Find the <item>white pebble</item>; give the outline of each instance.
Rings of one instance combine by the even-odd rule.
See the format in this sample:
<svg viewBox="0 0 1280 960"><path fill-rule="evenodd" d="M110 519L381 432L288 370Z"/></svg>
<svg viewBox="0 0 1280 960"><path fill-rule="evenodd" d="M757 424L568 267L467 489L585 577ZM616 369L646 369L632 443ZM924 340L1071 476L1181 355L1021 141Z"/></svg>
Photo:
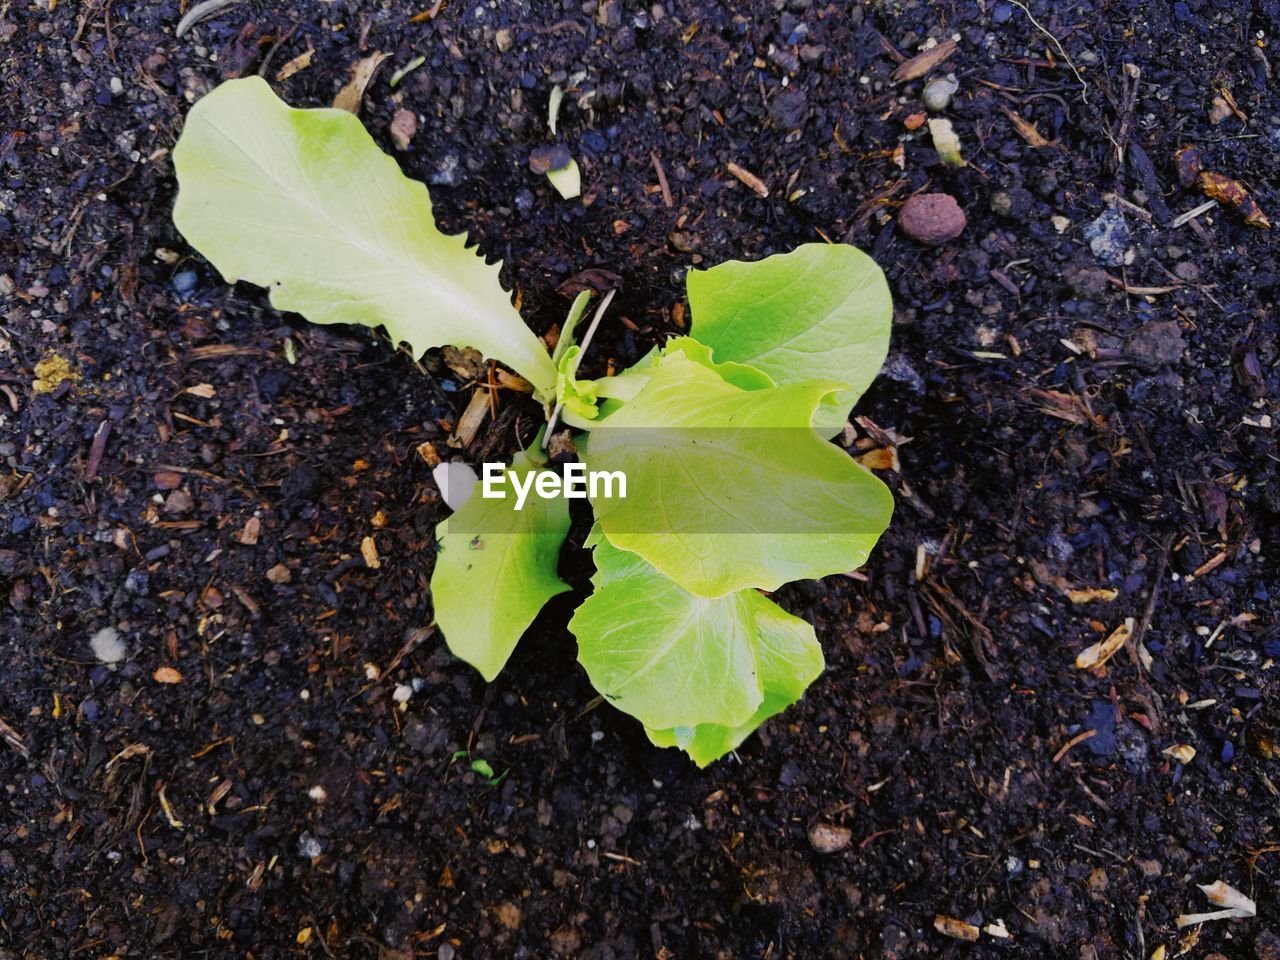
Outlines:
<svg viewBox="0 0 1280 960"><path fill-rule="evenodd" d="M308 833L303 833L300 837L298 843L298 851L299 855L305 858L312 859L319 856L323 853L323 848L319 841Z"/></svg>
<svg viewBox="0 0 1280 960"><path fill-rule="evenodd" d="M393 700L398 703L406 703L411 697L414 691L409 685L401 684L394 689L392 696Z"/></svg>
<svg viewBox="0 0 1280 960"><path fill-rule="evenodd" d="M128 651L127 647L116 628L108 626L97 631L90 639L90 645L96 658L100 661L106 663L116 663L125 659Z"/></svg>

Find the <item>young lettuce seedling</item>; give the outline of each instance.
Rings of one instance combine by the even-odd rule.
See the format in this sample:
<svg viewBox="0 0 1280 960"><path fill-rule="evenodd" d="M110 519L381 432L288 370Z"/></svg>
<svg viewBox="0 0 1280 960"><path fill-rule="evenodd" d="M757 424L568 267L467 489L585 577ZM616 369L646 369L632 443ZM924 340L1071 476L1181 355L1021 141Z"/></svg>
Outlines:
<svg viewBox="0 0 1280 960"><path fill-rule="evenodd" d="M290 109L257 77L225 82L193 107L173 156L180 187L174 217L180 232L230 281L245 279L269 288L272 305L315 321L382 327L417 356L433 346L471 347L523 375L548 414L581 431L579 477L597 519L587 540L596 568L592 593L569 622L587 675L605 698L640 721L655 745L680 747L702 766L733 750L764 721L797 701L824 666L813 627L764 595L790 581L852 571L864 562L892 516L892 497L884 484L826 439L840 432L854 403L873 380L887 353L892 304L882 272L866 255L847 245L810 244L760 262L730 262L688 275L691 335L671 339L618 376L580 380L576 327L589 298L576 299L554 354L526 327L491 267L459 237L438 232L426 187L405 177L353 115L336 109ZM546 600L569 589L556 570L571 518L566 498L539 494L565 485L535 445L502 472L503 499L473 494L437 531L439 549L431 581L436 620L452 652L493 681Z"/></svg>

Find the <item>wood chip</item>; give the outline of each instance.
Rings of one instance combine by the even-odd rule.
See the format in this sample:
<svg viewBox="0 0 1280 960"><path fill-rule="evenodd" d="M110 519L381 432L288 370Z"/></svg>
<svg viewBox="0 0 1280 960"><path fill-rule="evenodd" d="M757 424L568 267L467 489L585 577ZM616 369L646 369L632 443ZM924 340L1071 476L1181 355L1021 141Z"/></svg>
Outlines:
<svg viewBox="0 0 1280 960"><path fill-rule="evenodd" d="M726 164L726 171L754 191L761 198L767 199L769 195L769 189L761 179L754 174L735 163L731 162Z"/></svg>
<svg viewBox="0 0 1280 960"><path fill-rule="evenodd" d="M1221 174L1204 170L1199 177L1199 185L1203 193L1209 198L1231 206L1246 224L1268 230L1271 224L1245 186L1239 181Z"/></svg>
<svg viewBox="0 0 1280 960"><path fill-rule="evenodd" d="M934 919L934 927L937 932L952 938L969 942L974 942L978 940L980 933L979 927L964 921L938 914Z"/></svg>
<svg viewBox="0 0 1280 960"><path fill-rule="evenodd" d="M1034 123L1026 120L1013 110L1007 107L1002 106L1003 111L1013 124L1018 135L1032 147L1036 149L1041 149L1051 145L1051 142L1040 134Z"/></svg>
<svg viewBox="0 0 1280 960"><path fill-rule="evenodd" d="M1079 605L1094 602L1110 602L1116 599L1118 595L1118 590L1111 588L1084 588L1068 590L1067 596L1072 603Z"/></svg>
<svg viewBox="0 0 1280 960"><path fill-rule="evenodd" d="M362 104L366 89L379 67L391 55L380 51L375 52L359 61L352 67L352 78L335 96L332 107L358 115Z"/></svg>
<svg viewBox="0 0 1280 960"><path fill-rule="evenodd" d="M1123 624L1115 629L1107 638L1086 648L1077 655L1075 664L1078 669L1090 669L1103 666L1118 650L1122 648L1132 634L1135 624L1134 618L1127 618Z"/></svg>
<svg viewBox="0 0 1280 960"><path fill-rule="evenodd" d="M949 59L959 49L955 40L947 40L909 59L897 67L891 76L892 82L905 82L923 77Z"/></svg>
<svg viewBox="0 0 1280 960"><path fill-rule="evenodd" d="M148 745L140 742L135 742L128 745L111 758L105 766L108 770L118 762L124 761L140 755L150 755L152 751Z"/></svg>
<svg viewBox="0 0 1280 960"><path fill-rule="evenodd" d="M896 451L893 447L875 448L855 458L860 464L870 470L875 471L891 470L900 472L900 465Z"/></svg>
<svg viewBox="0 0 1280 960"><path fill-rule="evenodd" d="M1251 918L1257 915L1256 903L1249 897L1219 879L1211 885L1198 885L1206 897L1214 904L1226 908L1215 912L1182 915L1175 918L1175 923L1178 928L1195 925L1209 921L1223 919Z"/></svg>
<svg viewBox="0 0 1280 960"><path fill-rule="evenodd" d="M182 676L180 672L173 667L163 666L156 669L153 673L153 678L156 682L164 684L178 684L182 682Z"/></svg>
<svg viewBox="0 0 1280 960"><path fill-rule="evenodd" d="M1238 910L1244 916L1256 916L1257 909L1255 901L1229 885L1219 880L1209 885L1198 885L1206 897L1214 904L1225 908Z"/></svg>
<svg viewBox="0 0 1280 960"><path fill-rule="evenodd" d="M444 0L437 0L434 4L428 8L410 17L409 24L416 24L430 21L438 15L444 4Z"/></svg>
<svg viewBox="0 0 1280 960"><path fill-rule="evenodd" d="M253 546L257 544L260 536L261 522L259 518L255 517L250 517L246 522L238 537L238 542L243 545L248 546Z"/></svg>
<svg viewBox="0 0 1280 960"><path fill-rule="evenodd" d="M499 387L525 393L533 393L533 386L529 381L509 371L499 368L495 372L495 378Z"/></svg>
<svg viewBox="0 0 1280 960"><path fill-rule="evenodd" d="M206 383L201 383L184 389L184 393L206 399L212 399L216 394L216 390L212 384Z"/></svg>
<svg viewBox="0 0 1280 960"><path fill-rule="evenodd" d="M1187 744L1178 744L1169 747L1163 750L1162 754L1170 757L1185 765L1191 762L1196 755L1196 750L1191 746Z"/></svg>
<svg viewBox="0 0 1280 960"><path fill-rule="evenodd" d="M367 567L371 569L381 569L381 564L377 549L376 542L372 536L366 536L362 539L361 546L361 553Z"/></svg>
<svg viewBox="0 0 1280 960"><path fill-rule="evenodd" d="M277 82L282 82L310 66L315 53L314 48L309 47L307 50L287 62L277 71L275 78Z"/></svg>
<svg viewBox="0 0 1280 960"><path fill-rule="evenodd" d="M416 450L421 459L425 462L427 466L433 468L441 462L441 458L431 442L423 442L417 446Z"/></svg>
<svg viewBox="0 0 1280 960"><path fill-rule="evenodd" d="M490 392L486 389L476 389L473 393L467 407L459 419L454 434L449 441L450 446L464 448L469 446L483 423L490 410Z"/></svg>
<svg viewBox="0 0 1280 960"><path fill-rule="evenodd" d="M1224 563L1228 556L1228 552L1224 549L1194 570L1192 577L1199 578L1212 571Z"/></svg>

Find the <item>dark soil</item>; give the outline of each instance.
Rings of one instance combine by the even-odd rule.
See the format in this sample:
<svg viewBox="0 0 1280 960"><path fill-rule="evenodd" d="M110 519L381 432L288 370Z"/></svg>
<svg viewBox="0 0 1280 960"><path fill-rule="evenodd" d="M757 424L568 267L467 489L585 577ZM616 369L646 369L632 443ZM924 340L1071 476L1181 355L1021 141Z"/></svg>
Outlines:
<svg viewBox="0 0 1280 960"><path fill-rule="evenodd" d="M0 0L0 592L0 957L987 957L1146 958L1160 944L1178 953L1177 914L1214 909L1195 887L1221 879L1258 900L1259 919L1207 922L1187 957L1277 958L1277 551L1278 245L1222 207L1174 226L1203 196L1178 184L1173 151L1197 143L1208 168L1246 182L1264 212L1280 218L1276 3L1033 2L1039 31L1020 7L1000 0L858 4L817 0L512 2L432 4L240 2L175 39L179 0ZM396 107L417 112L420 130L399 160L431 186L441 222L497 258L539 332L562 317L575 282L624 285L594 361L626 363L681 326L685 268L831 239L867 248L887 270L898 306L891 364L857 411L901 435L898 514L861 578L795 585L780 600L818 623L830 667L802 702L707 772L648 744L634 721L596 702L564 627L574 598L554 601L491 687L428 634L434 525L445 513L416 446L444 440L471 390L433 357L424 373L366 329L317 328L271 311L259 289L229 289L173 230L170 150L191 101L225 76L279 69L311 48L311 63L275 87L295 105L328 105L361 55L392 53L369 89L362 116L386 148ZM953 35L959 92L949 110L969 166L942 167L924 129L908 133L924 81L890 82L901 58ZM568 88L560 135L582 165L586 197L564 203L526 162L547 141L546 100L554 83ZM921 190L953 194L969 218L957 242L925 249L896 230L900 203ZM1118 195L1133 261L1101 266L1084 232ZM1076 669L1073 657L1132 616L1150 667L1131 644L1098 673ZM508 451L532 409L511 398L468 455ZM936 914L1009 931L969 944L934 931ZM37 362L62 356L79 378L36 394ZM819 822L852 830L849 847L823 856L807 839ZM98 663L88 641L110 626L129 647L122 663ZM506 776L494 787L453 754L466 749ZM1211 100L1226 88L1243 114L1210 123ZM765 200L726 172L732 161L770 186ZM1115 599L1073 604L1073 588L1115 588ZM1049 145L1030 146L1005 111L1032 123ZM418 55L427 60L392 90L391 73ZM376 538L381 569L361 560L362 537ZM1185 767L1163 752L1181 743L1197 751ZM391 698L399 683L417 687L403 710Z"/></svg>

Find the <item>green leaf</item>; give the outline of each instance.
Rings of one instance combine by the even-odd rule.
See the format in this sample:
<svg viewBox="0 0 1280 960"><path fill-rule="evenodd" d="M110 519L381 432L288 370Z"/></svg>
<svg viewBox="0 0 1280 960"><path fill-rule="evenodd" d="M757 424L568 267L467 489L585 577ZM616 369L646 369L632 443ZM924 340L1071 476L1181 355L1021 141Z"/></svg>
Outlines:
<svg viewBox="0 0 1280 960"><path fill-rule="evenodd" d="M577 326L585 312L591 295L590 290L582 290L576 297L571 306L552 354L552 362L558 366L561 359L566 351L576 344L575 334Z"/></svg>
<svg viewBox="0 0 1280 960"><path fill-rule="evenodd" d="M820 675L824 667L824 658L812 626L788 613L758 593L749 592L757 632L756 659L763 692L763 701L749 720L737 726L710 724L656 730L647 728L646 733L656 746L682 748L701 768L735 749L759 726L800 699L809 685Z"/></svg>
<svg viewBox="0 0 1280 960"><path fill-rule="evenodd" d="M703 766L733 749L764 721L798 699L823 668L823 656L812 628L752 589L712 600L690 594L635 555L620 551L595 529L588 540L597 569L594 594L581 606L569 625L579 643L579 658L596 688L615 705L643 722L651 739L660 746L679 746Z"/></svg>
<svg viewBox="0 0 1280 960"><path fill-rule="evenodd" d="M562 406L562 415L566 423L582 428L591 426L587 422L595 420L599 415L594 381L579 381L576 376L582 349L576 344L566 350L557 365L556 399Z"/></svg>
<svg viewBox="0 0 1280 960"><path fill-rule="evenodd" d="M663 349L663 355L679 352L688 358L717 373L726 382L744 390L755 390L771 388L777 386L774 380L767 374L755 367L729 360L718 360L714 358L714 352L712 348L691 337L679 337L668 340Z"/></svg>
<svg viewBox="0 0 1280 960"><path fill-rule="evenodd" d="M779 386L826 378L846 385L819 413L816 421L828 436L838 432L853 405L874 379L887 354L892 316L891 296L882 271L869 256L846 244L805 244L788 253L753 262L731 261L687 274L687 289L692 317L691 336L710 347L718 360L745 363L769 375Z"/></svg>
<svg viewBox="0 0 1280 960"><path fill-rule="evenodd" d="M862 564L888 523L894 501L882 482L837 448L821 440L809 426L816 406L837 387L827 381L745 391L677 350L664 355L635 399L596 423L582 457L591 470L622 471L627 478L628 497L592 500L602 531L616 548L636 553L692 593L711 599L750 587L772 590L791 580L851 571Z"/></svg>
<svg viewBox="0 0 1280 960"><path fill-rule="evenodd" d="M354 115L337 109L293 110L277 98L263 79L251 77L226 82L193 106L173 155L180 188L173 218L181 233L230 281L244 279L270 288L273 307L299 313L314 323L352 323L385 328L393 341L409 343L416 357L432 346L469 346L515 369L546 396L555 388L556 370L541 341L528 329L500 283L497 265L487 265L461 235L447 236L437 229L428 192L422 184L404 177L394 160L381 151Z"/></svg>
<svg viewBox="0 0 1280 960"><path fill-rule="evenodd" d="M437 526L440 548L431 582L436 621L454 655L474 666L490 682L500 673L520 638L548 599L570 588L556 575L559 553L570 524L567 499L529 497L521 511L513 510L514 495L502 499L484 499L478 489L460 510ZM517 454L510 471L522 476L537 471L525 454ZM510 483L503 486L510 495Z"/></svg>
<svg viewBox="0 0 1280 960"><path fill-rule="evenodd" d="M624 402L634 399L648 381L662 355L673 352L680 352L690 359L718 373L726 381L745 390L760 389L777 386L768 375L747 365L731 362L716 362L709 347L689 337L680 337L667 340L661 351L655 348L620 374L593 381L595 395L600 398L615 399Z"/></svg>

